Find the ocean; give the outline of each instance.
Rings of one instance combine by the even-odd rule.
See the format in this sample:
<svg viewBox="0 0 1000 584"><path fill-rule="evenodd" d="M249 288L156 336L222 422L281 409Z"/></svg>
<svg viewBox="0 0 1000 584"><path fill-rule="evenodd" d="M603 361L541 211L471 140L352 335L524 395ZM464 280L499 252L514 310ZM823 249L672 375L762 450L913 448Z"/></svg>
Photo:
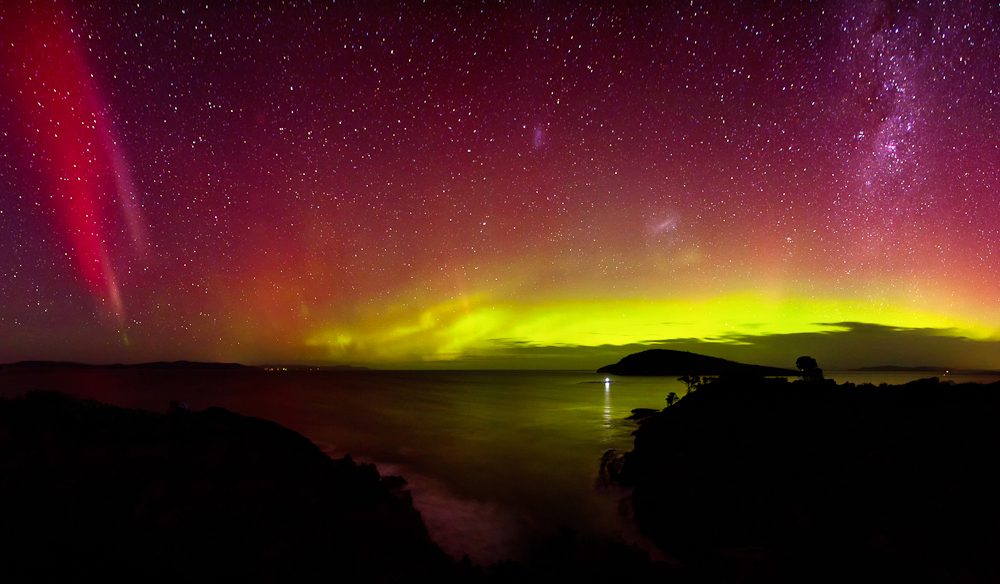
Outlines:
<svg viewBox="0 0 1000 584"><path fill-rule="evenodd" d="M195 410L217 405L243 414L269 419L302 433L334 457L349 453L360 461L374 462L383 473L404 475L433 538L449 553L483 563L517 557L532 540L568 530L585 535L620 537L639 546L644 545L623 510L624 490L597 486L600 458L607 449L630 450L635 423L626 419L634 408L663 408L668 392L685 393L685 386L674 378L610 377L584 371L259 371L231 372L112 370L102 368L0 373L0 394L9 396L31 389L53 389L126 407L165 411L171 399L183 402ZM840 381L900 383L932 375L924 373L832 372L828 375ZM955 377L956 381L991 381L995 378Z"/></svg>

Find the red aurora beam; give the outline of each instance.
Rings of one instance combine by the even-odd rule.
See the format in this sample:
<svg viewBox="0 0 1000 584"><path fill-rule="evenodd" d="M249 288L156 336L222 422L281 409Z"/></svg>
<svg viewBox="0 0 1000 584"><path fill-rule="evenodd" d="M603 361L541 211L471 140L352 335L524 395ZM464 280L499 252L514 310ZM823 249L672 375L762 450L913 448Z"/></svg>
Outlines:
<svg viewBox="0 0 1000 584"><path fill-rule="evenodd" d="M108 211L116 204L120 208L134 246L139 250L145 242L140 212L135 202L132 183L125 160L107 120L93 75L85 62L70 19L59 2L25 4L6 20L0 20L0 63L2 70L3 90L15 98L22 128L33 141L34 150L31 154L43 181L42 204L50 208L69 248L80 278L92 296L115 320L120 329L124 327L125 307L109 248L111 223Z"/></svg>

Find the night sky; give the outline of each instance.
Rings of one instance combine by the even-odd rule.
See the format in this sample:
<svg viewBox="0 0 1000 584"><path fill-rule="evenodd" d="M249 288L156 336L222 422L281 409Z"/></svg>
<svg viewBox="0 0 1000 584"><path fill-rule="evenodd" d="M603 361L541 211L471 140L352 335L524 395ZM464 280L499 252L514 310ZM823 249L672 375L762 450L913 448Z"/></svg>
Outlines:
<svg viewBox="0 0 1000 584"><path fill-rule="evenodd" d="M829 368L889 363L1000 367L1000 7L984 2L651 3L493 2L451 5L435 2L92 2L3 0L0 14L0 360L66 359L102 362L172 359L359 364L394 367L596 367L638 348L660 346L783 365L808 352Z"/></svg>

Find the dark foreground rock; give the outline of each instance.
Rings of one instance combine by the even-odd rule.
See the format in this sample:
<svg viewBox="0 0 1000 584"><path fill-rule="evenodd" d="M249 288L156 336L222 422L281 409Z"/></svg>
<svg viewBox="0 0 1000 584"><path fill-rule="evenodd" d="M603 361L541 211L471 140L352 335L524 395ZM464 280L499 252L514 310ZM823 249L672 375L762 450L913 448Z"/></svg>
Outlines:
<svg viewBox="0 0 1000 584"><path fill-rule="evenodd" d="M615 364L607 365L597 370L597 372L628 376L734 375L783 376L798 375L797 371L786 369L740 363L719 358L683 351L660 349L652 349L628 355Z"/></svg>
<svg viewBox="0 0 1000 584"><path fill-rule="evenodd" d="M5 581L286 581L396 582L422 577L435 581L466 580L459 568L429 538L421 520L405 493L397 491L398 481L386 481L372 466L330 459L305 437L276 424L214 408L197 413L180 410L167 414L123 409L52 393L36 392L15 400L0 399L0 573Z"/></svg>
<svg viewBox="0 0 1000 584"><path fill-rule="evenodd" d="M657 415L647 417L636 432L634 450L617 459L609 454L606 468L618 481L633 487L633 509L642 530L699 581L749 582L999 582L1000 573L1000 476L996 454L1000 451L1000 385L951 385L928 379L894 388L758 379L715 379Z"/></svg>

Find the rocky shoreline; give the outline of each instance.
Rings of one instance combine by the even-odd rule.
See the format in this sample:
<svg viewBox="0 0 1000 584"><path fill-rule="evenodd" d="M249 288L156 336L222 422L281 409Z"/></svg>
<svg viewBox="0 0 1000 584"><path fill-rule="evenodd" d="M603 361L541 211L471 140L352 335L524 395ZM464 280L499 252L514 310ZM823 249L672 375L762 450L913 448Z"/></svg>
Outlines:
<svg viewBox="0 0 1000 584"><path fill-rule="evenodd" d="M277 424L215 408L193 413L177 406L168 414L125 409L55 393L34 391L17 399L0 399L0 496L2 572L12 581L77 581L95 576L105 580L160 581L277 581L330 580L377 582L398 582L418 573L446 581L462 580L460 568L432 542L399 477L381 477L372 465L359 464L347 457L332 460L306 438Z"/></svg>

